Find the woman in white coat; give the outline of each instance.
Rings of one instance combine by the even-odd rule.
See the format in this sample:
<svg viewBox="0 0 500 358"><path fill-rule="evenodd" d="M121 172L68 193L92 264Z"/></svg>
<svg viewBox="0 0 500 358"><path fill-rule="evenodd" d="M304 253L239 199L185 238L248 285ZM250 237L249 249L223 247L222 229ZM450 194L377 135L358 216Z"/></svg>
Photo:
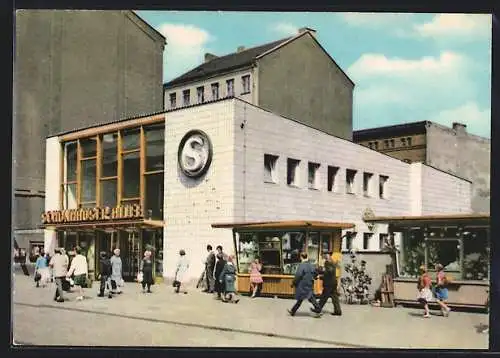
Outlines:
<svg viewBox="0 0 500 358"><path fill-rule="evenodd" d="M174 283L173 285L175 288L175 292L178 293L180 292L180 288L184 279L184 277L189 268L189 262L187 259L186 254L184 250L180 250L179 253L180 257L178 262L177 265ZM187 294L187 291L184 290L184 294Z"/></svg>
<svg viewBox="0 0 500 358"><path fill-rule="evenodd" d="M110 279L111 279L111 283L112 293L116 293L121 294L121 286L123 286L122 269L122 261L120 257L120 249L115 249L113 253L114 253L110 260L112 268L112 271Z"/></svg>

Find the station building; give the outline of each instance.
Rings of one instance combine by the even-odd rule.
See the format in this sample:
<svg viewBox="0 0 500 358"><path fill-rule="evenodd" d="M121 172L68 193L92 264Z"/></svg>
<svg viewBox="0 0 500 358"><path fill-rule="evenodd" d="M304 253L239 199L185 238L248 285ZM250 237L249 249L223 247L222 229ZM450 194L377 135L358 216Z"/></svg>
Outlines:
<svg viewBox="0 0 500 358"><path fill-rule="evenodd" d="M297 253L306 249L313 261L320 260L321 252L356 249L360 251L379 250L384 241L398 239L384 223L373 225L365 220L371 217L383 217L459 213L471 213L471 182L421 163L408 163L261 108L237 98L229 97L215 101L168 110L164 112L63 133L46 139L46 210L42 216L46 248L79 246L86 249L90 274L96 274L98 251L121 248L125 279L134 280L143 251L150 248L154 252L156 277L173 279L179 250L185 249L191 264L187 277L195 281L203 270L207 244L223 246L226 253L236 255L241 286L250 261L257 255L262 258L264 279L277 291L293 274L299 259Z"/></svg>

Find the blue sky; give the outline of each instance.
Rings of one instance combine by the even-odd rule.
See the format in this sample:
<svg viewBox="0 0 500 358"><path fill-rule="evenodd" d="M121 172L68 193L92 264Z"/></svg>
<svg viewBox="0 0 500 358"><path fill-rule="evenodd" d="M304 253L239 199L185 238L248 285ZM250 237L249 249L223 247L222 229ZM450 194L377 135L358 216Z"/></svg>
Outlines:
<svg viewBox="0 0 500 358"><path fill-rule="evenodd" d="M164 35L167 39L164 57L164 80L167 81L202 63L205 52L222 55L234 52L238 46L250 47L294 35L301 26L316 29L318 40L355 83L353 118L354 129L359 129L417 121L428 120L449 126L454 122L465 123L470 133L490 138L491 19L491 15L453 14L416 14L324 13L232 12L136 11L140 16Z"/></svg>

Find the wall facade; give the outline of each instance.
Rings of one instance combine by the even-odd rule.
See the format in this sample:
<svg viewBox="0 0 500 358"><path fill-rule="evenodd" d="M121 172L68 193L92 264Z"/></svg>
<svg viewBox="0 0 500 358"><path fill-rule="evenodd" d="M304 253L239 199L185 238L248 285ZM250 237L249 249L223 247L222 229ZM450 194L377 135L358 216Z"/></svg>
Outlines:
<svg viewBox="0 0 500 358"><path fill-rule="evenodd" d="M61 194L60 185L63 181L60 168L60 163L62 152L62 147L59 141L59 137L53 137L46 140L46 163L45 161L46 173L50 176L51 180L46 181L46 185L45 188L46 194L44 206L46 211L55 210L61 210L60 204L61 202ZM57 243L56 233L54 230L44 229L44 245L46 252L50 252L52 255ZM39 213L38 218L41 218L41 213Z"/></svg>
<svg viewBox="0 0 500 358"><path fill-rule="evenodd" d="M56 133L115 120L140 113L148 113L163 110L162 59L165 39L129 11L70 11L48 10L18 10L16 14L16 26L14 78L13 177L15 191L13 229L34 229L39 223L40 213L44 211L40 198L44 196L45 176L45 138ZM30 206L29 219L21 218Z"/></svg>
<svg viewBox="0 0 500 358"><path fill-rule="evenodd" d="M259 94L258 105L275 113L294 119L336 136L350 140L352 139L352 122L353 90L354 86L342 71L321 48L319 44L313 39L312 35L308 33L274 51L258 60Z"/></svg>
<svg viewBox="0 0 500 358"><path fill-rule="evenodd" d="M256 94L257 84L256 86L257 80L254 70L250 68L215 76L187 84L169 88L165 88L164 93L164 105L166 110L183 107L183 91L190 90L190 104L198 104L197 89L199 87L204 87L205 102L216 100L218 98L213 98L212 93L211 85L217 83L219 86L219 98L224 98L228 96L228 90L226 81L230 80L234 80L234 97L236 97L251 103L257 104ZM244 93L243 88L242 77L250 74L250 93ZM170 99L170 95L174 93L176 96L176 107L172 107Z"/></svg>
<svg viewBox="0 0 500 358"><path fill-rule="evenodd" d="M218 222L233 222L235 202L234 194L235 180L232 169L235 159L234 145L235 122L232 101L222 101L216 103L182 109L166 114L165 127L166 146L165 151L165 193L164 208L165 218L164 241L164 275L168 280L174 277L179 250L184 248L190 261L190 269L186 275L187 279L197 279L204 268L204 260L207 254L205 245L210 244L214 247L221 245L228 254L234 252L232 233L230 229L212 229L211 224ZM178 146L185 133L194 129L203 130L209 137L213 146L213 158L209 170L202 178L194 180L186 177L178 168Z"/></svg>
<svg viewBox="0 0 500 358"><path fill-rule="evenodd" d="M472 209L476 212L490 212L490 170L491 140L469 134L463 129L456 130L435 124L431 124L427 130L427 155L426 162L432 166L465 178L472 181Z"/></svg>
<svg viewBox="0 0 500 358"><path fill-rule="evenodd" d="M425 162L426 158L426 134L409 134L404 136L381 136L377 138L360 141L354 141L358 144L366 146L372 149L374 149L398 159L411 163L416 162Z"/></svg>

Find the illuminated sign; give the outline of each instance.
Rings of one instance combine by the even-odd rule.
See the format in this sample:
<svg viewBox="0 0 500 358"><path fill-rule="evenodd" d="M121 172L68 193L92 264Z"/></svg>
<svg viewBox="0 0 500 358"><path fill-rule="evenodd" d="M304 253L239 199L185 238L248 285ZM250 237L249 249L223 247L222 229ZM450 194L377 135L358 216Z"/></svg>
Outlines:
<svg viewBox="0 0 500 358"><path fill-rule="evenodd" d="M139 219L144 217L141 205L134 204L136 205L117 206L119 207L90 208L70 209L58 211L49 211L42 214L41 218L43 224L77 223L82 222L106 221L110 220L133 219Z"/></svg>
<svg viewBox="0 0 500 358"><path fill-rule="evenodd" d="M178 161L181 171L188 177L193 178L197 178L206 173L211 164L213 151L211 142L207 134L199 130L191 130L182 139L179 145L178 152Z"/></svg>

